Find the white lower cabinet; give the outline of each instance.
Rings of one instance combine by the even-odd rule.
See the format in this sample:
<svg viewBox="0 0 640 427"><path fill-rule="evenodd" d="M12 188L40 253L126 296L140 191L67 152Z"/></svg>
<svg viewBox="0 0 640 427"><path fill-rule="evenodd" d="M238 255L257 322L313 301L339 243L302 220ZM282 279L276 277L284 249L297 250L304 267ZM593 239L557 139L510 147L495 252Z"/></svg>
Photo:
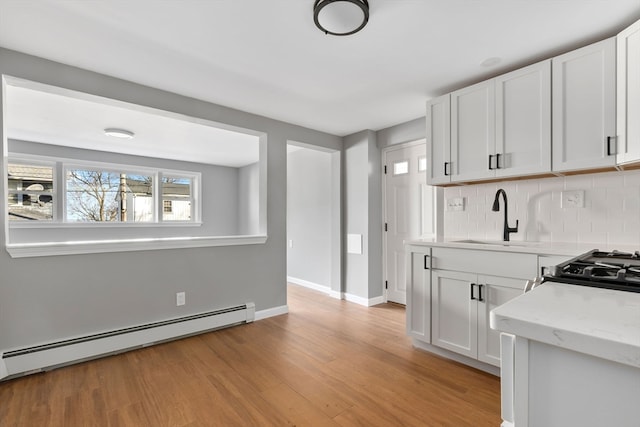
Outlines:
<svg viewBox="0 0 640 427"><path fill-rule="evenodd" d="M432 275L432 344L495 366L500 366L500 334L489 327L489 314L492 309L522 294L524 280L462 272L433 270Z"/></svg>
<svg viewBox="0 0 640 427"><path fill-rule="evenodd" d="M407 334L418 340L493 366L500 366L500 334L489 327L489 316L491 310L522 294L526 280L535 277L538 269L538 256L534 254L409 245L407 252L411 254L407 263Z"/></svg>
<svg viewBox="0 0 640 427"><path fill-rule="evenodd" d="M430 342L431 338L431 299L430 248L411 248L406 252L411 254L407 259L407 279L406 324L407 334L424 342Z"/></svg>

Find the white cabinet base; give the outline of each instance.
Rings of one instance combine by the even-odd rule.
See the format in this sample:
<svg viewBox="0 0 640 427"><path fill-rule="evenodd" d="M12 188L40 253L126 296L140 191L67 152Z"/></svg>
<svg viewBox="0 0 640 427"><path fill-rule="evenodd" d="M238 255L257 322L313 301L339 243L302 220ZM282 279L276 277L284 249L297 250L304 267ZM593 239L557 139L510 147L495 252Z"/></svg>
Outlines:
<svg viewBox="0 0 640 427"><path fill-rule="evenodd" d="M500 368L480 361L472 358L467 357L440 347L435 346L420 340L414 338L412 341L414 347L452 360L485 372L495 376L500 376Z"/></svg>

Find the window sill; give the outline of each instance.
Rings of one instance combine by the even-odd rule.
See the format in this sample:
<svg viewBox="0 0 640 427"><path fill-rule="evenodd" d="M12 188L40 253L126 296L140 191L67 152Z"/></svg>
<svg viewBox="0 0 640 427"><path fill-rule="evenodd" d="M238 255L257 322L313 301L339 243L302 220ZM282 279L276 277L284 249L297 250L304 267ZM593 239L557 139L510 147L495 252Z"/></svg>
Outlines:
<svg viewBox="0 0 640 427"><path fill-rule="evenodd" d="M18 244L7 244L6 250L12 258L18 258L99 253L157 250L225 246L264 244L267 240L267 235L249 235L247 236L214 236L192 237L159 238L117 240L83 241L55 242L45 242Z"/></svg>

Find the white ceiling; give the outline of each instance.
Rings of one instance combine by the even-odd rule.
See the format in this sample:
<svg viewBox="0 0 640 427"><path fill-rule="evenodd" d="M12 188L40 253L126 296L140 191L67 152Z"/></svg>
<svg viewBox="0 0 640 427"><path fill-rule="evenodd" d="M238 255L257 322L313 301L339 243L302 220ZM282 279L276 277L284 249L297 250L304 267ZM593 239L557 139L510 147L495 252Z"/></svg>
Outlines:
<svg viewBox="0 0 640 427"><path fill-rule="evenodd" d="M116 101L10 78L6 95L6 125L8 138L86 149L211 164L234 167L240 167L257 162L259 158L259 136L221 128L214 123L190 118L176 114ZM108 128L118 128L134 132L134 139L124 139L107 136L103 131Z"/></svg>
<svg viewBox="0 0 640 427"><path fill-rule="evenodd" d="M369 23L362 32L346 37L327 36L314 27L311 0L0 0L0 46L162 89L342 136L365 129L376 130L423 116L425 100L482 79L609 36L640 17L640 0L369 0L371 10ZM480 63L491 57L502 58L496 66L484 67Z"/></svg>

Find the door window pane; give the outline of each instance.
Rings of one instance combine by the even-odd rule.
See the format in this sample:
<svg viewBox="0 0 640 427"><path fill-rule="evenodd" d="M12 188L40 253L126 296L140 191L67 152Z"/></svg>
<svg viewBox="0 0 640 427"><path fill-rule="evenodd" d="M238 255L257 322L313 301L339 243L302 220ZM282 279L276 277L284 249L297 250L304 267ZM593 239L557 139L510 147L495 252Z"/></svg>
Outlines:
<svg viewBox="0 0 640 427"><path fill-rule="evenodd" d="M393 173L394 175L398 175L407 174L409 171L409 162L405 160L406 161L394 162L393 167Z"/></svg>
<svg viewBox="0 0 640 427"><path fill-rule="evenodd" d="M420 157L418 160L418 171L421 172L426 171L427 169L427 158L425 157Z"/></svg>

